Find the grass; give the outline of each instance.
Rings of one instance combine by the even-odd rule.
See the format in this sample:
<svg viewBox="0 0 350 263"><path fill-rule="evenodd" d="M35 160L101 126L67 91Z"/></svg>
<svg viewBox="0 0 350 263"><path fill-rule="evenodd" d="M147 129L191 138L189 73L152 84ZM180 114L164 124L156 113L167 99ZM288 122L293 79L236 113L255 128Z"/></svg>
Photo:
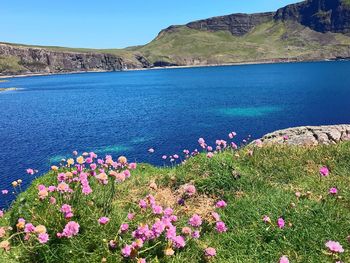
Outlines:
<svg viewBox="0 0 350 263"><path fill-rule="evenodd" d="M129 63L134 64L140 64L135 56L142 55L152 64L165 64L155 62L164 62L177 65L197 65L257 62L296 61L334 59L340 57L348 57L348 50L350 43L350 37L340 33L322 33L314 31L295 22L281 22L269 21L256 26L252 31L242 36L234 36L228 31L210 31L191 29L185 26L179 26L168 31L163 31L152 41L146 45L130 47L123 49L103 49L73 48L54 46L40 46L6 43L14 46L32 48L43 48L51 51L62 52L95 53L106 53L119 56ZM12 57L0 57L0 72L22 72L32 67L40 69L43 65L31 65L21 64L18 58ZM344 0L344 4L349 4L350 0Z"/></svg>
<svg viewBox="0 0 350 263"><path fill-rule="evenodd" d="M284 59L295 59L302 60L332 58L335 54L346 57L346 48L350 43L350 38L344 35L330 33L324 34L313 31L298 24L289 22L284 23L271 21L262 24L256 27L249 33L241 37L233 36L229 31L220 31L214 32L191 29L185 26L179 27L168 32L164 32L154 40L148 44L138 49L143 54L153 63L157 61L165 61L181 65L196 64L236 63L245 62Z"/></svg>
<svg viewBox="0 0 350 263"><path fill-rule="evenodd" d="M94 192L88 198L84 205L74 207L74 219L81 224L81 233L71 239L51 239L47 245L27 247L18 239L10 252L2 252L1 262L100 262L103 258L110 262L123 262L119 249L115 252L108 250L106 242L115 237L120 224L124 222L129 211L137 211L137 201L150 192L155 196L164 194L166 189L174 193L184 184L190 182L195 185L200 196L208 200L217 200L222 198L228 202L227 208L221 211L222 219L230 230L226 233L218 235L215 231L204 231L201 240L191 242L182 250L176 252L174 256L165 258L160 251L149 253L148 262L201 262L204 247L211 246L217 248L217 256L212 262L277 262L282 255L287 255L291 262L336 262L334 258L327 252L324 243L329 240L339 241L346 251L339 256L343 262L350 262L350 246L346 238L350 233L350 142L336 145L307 148L301 147L271 146L254 149L252 157L246 147L236 152L228 150L216 155L210 160L203 154L190 159L183 165L170 168L157 168L146 164L138 165L129 180L117 186L108 216L112 220L108 225L101 227L95 222L102 214L104 196L110 193L106 188L97 184L92 185ZM14 229L18 218L23 217L29 222L44 224L49 230L60 229L64 226L64 220L54 220L59 212L53 211L48 202L39 202L37 184L51 185L55 182L56 174L52 171L46 175L34 181L31 187L20 195L1 221L0 225L11 225ZM265 215L271 217L274 226L278 217L284 217L287 227L282 229L263 223L261 218ZM188 203L190 211L181 210L183 214L199 211L205 207L195 201ZM331 171L329 177L319 178L319 167L326 165ZM327 191L332 187L337 187L339 191L338 196L330 196ZM149 189L150 182L157 183L157 190ZM302 193L302 197L298 199L294 194L298 191Z"/></svg>
<svg viewBox="0 0 350 263"><path fill-rule="evenodd" d="M0 56L0 72L2 73L21 72L26 70L20 63L20 59L16 57L12 56Z"/></svg>

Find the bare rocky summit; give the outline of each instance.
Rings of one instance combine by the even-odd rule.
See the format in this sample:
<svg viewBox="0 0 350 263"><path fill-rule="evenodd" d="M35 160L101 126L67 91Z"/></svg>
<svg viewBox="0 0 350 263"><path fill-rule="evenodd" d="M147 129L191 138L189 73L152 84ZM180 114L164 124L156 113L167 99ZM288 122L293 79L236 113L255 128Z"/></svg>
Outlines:
<svg viewBox="0 0 350 263"><path fill-rule="evenodd" d="M263 144L277 144L298 145L309 146L324 145L335 144L344 141L350 140L350 124L344 124L342 125L318 126L306 126L291 128L280 130L267 134L260 139Z"/></svg>

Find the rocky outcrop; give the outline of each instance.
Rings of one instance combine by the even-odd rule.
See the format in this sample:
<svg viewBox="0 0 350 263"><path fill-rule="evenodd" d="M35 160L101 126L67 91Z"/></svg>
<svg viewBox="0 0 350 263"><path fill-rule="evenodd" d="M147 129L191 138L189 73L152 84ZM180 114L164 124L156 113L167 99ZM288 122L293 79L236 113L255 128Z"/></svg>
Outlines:
<svg viewBox="0 0 350 263"><path fill-rule="evenodd" d="M35 48L9 45L5 44L0 44L0 57L5 58L13 58L16 62L19 69L21 69L11 73L11 69L0 72L0 74L19 74L42 73L80 72L89 71L115 71L119 70L149 67L150 65L147 60L142 55L138 54L131 59L106 53L78 52L68 52L54 51L43 48Z"/></svg>
<svg viewBox="0 0 350 263"><path fill-rule="evenodd" d="M201 20L189 23L186 26L190 28L199 30L218 31L222 30L229 31L234 35L241 36L249 32L256 26L265 22L269 21L273 19L274 13L272 12L266 12L268 13L250 14L235 14L224 16L214 17L209 19Z"/></svg>
<svg viewBox="0 0 350 263"><path fill-rule="evenodd" d="M347 34L350 33L350 5L343 2L346 0L308 0L300 3L292 4L282 8L274 12L251 14L234 14L210 18L189 23L186 26L192 29L214 31L229 31L234 35L241 36L251 31L256 26L269 21L292 21L297 22L314 30L320 32L330 32ZM165 30L170 31L177 27L173 26Z"/></svg>
<svg viewBox="0 0 350 263"><path fill-rule="evenodd" d="M330 32L347 34L350 33L350 5L344 2L346 0L309 0L296 4L292 4L278 10L273 18L276 20L280 20L284 21L289 20L296 21L316 31L321 32Z"/></svg>
<svg viewBox="0 0 350 263"><path fill-rule="evenodd" d="M290 128L273 132L264 136L259 140L264 144L281 144L294 145L313 146L322 144L326 145L338 143L342 141L350 141L350 125L332 125L330 126L301 126L303 127Z"/></svg>

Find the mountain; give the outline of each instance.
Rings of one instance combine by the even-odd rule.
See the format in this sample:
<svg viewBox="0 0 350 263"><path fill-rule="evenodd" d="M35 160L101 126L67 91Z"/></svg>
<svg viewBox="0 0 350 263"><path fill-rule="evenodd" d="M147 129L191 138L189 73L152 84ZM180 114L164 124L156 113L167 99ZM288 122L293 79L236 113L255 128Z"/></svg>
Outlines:
<svg viewBox="0 0 350 263"><path fill-rule="evenodd" d="M160 32L156 39L144 46L137 49L154 65L198 65L247 62L282 61L298 61L346 58L350 57L350 0L309 0L299 3L289 5L274 12L255 14L235 14L196 21L180 26L171 26Z"/></svg>
<svg viewBox="0 0 350 263"><path fill-rule="evenodd" d="M84 49L76 49L56 47L43 47L0 43L0 75L14 74L47 73L91 71L109 71L140 68L147 68L157 66L174 66L264 62L302 61L338 59L350 58L350 0L308 0L298 3L289 5L274 12L251 14L235 14L217 17L191 22L185 25L171 26L161 31L155 39L146 45L127 48L123 50L113 49L108 50Z"/></svg>

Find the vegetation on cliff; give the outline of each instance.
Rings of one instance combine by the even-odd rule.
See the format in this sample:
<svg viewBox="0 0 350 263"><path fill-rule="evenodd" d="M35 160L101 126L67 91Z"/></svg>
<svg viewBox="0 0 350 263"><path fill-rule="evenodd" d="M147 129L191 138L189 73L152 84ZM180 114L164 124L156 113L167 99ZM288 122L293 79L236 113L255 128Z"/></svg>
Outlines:
<svg viewBox="0 0 350 263"><path fill-rule="evenodd" d="M308 262L346 262L350 261L349 244L347 238L350 233L350 212L348 204L350 199L350 142L329 146L303 147L263 145L259 143L236 151L234 145L223 150L198 154L186 160L187 150L183 156L172 156L173 159L186 159L185 165L159 168L144 164L127 164L123 157L114 162L109 156L99 161L93 153L64 162L46 175L35 180L30 188L21 194L9 210L0 218L2 262L116 262L127 261L136 262L202 262ZM19 192L21 181L15 181L14 191ZM35 176L35 170L28 169L29 176ZM207 149L204 140L199 141ZM222 140L217 144L225 146Z"/></svg>
<svg viewBox="0 0 350 263"><path fill-rule="evenodd" d="M307 61L311 60L342 59L350 57L350 10L348 0L308 0L281 8L275 12L251 14L233 14L205 19L178 26L171 26L161 31L155 39L146 45L119 49L94 49L36 46L16 44L0 43L0 72L4 75L14 74L47 73L85 71L109 71L140 68L147 68L159 66L176 66L255 62Z"/></svg>

